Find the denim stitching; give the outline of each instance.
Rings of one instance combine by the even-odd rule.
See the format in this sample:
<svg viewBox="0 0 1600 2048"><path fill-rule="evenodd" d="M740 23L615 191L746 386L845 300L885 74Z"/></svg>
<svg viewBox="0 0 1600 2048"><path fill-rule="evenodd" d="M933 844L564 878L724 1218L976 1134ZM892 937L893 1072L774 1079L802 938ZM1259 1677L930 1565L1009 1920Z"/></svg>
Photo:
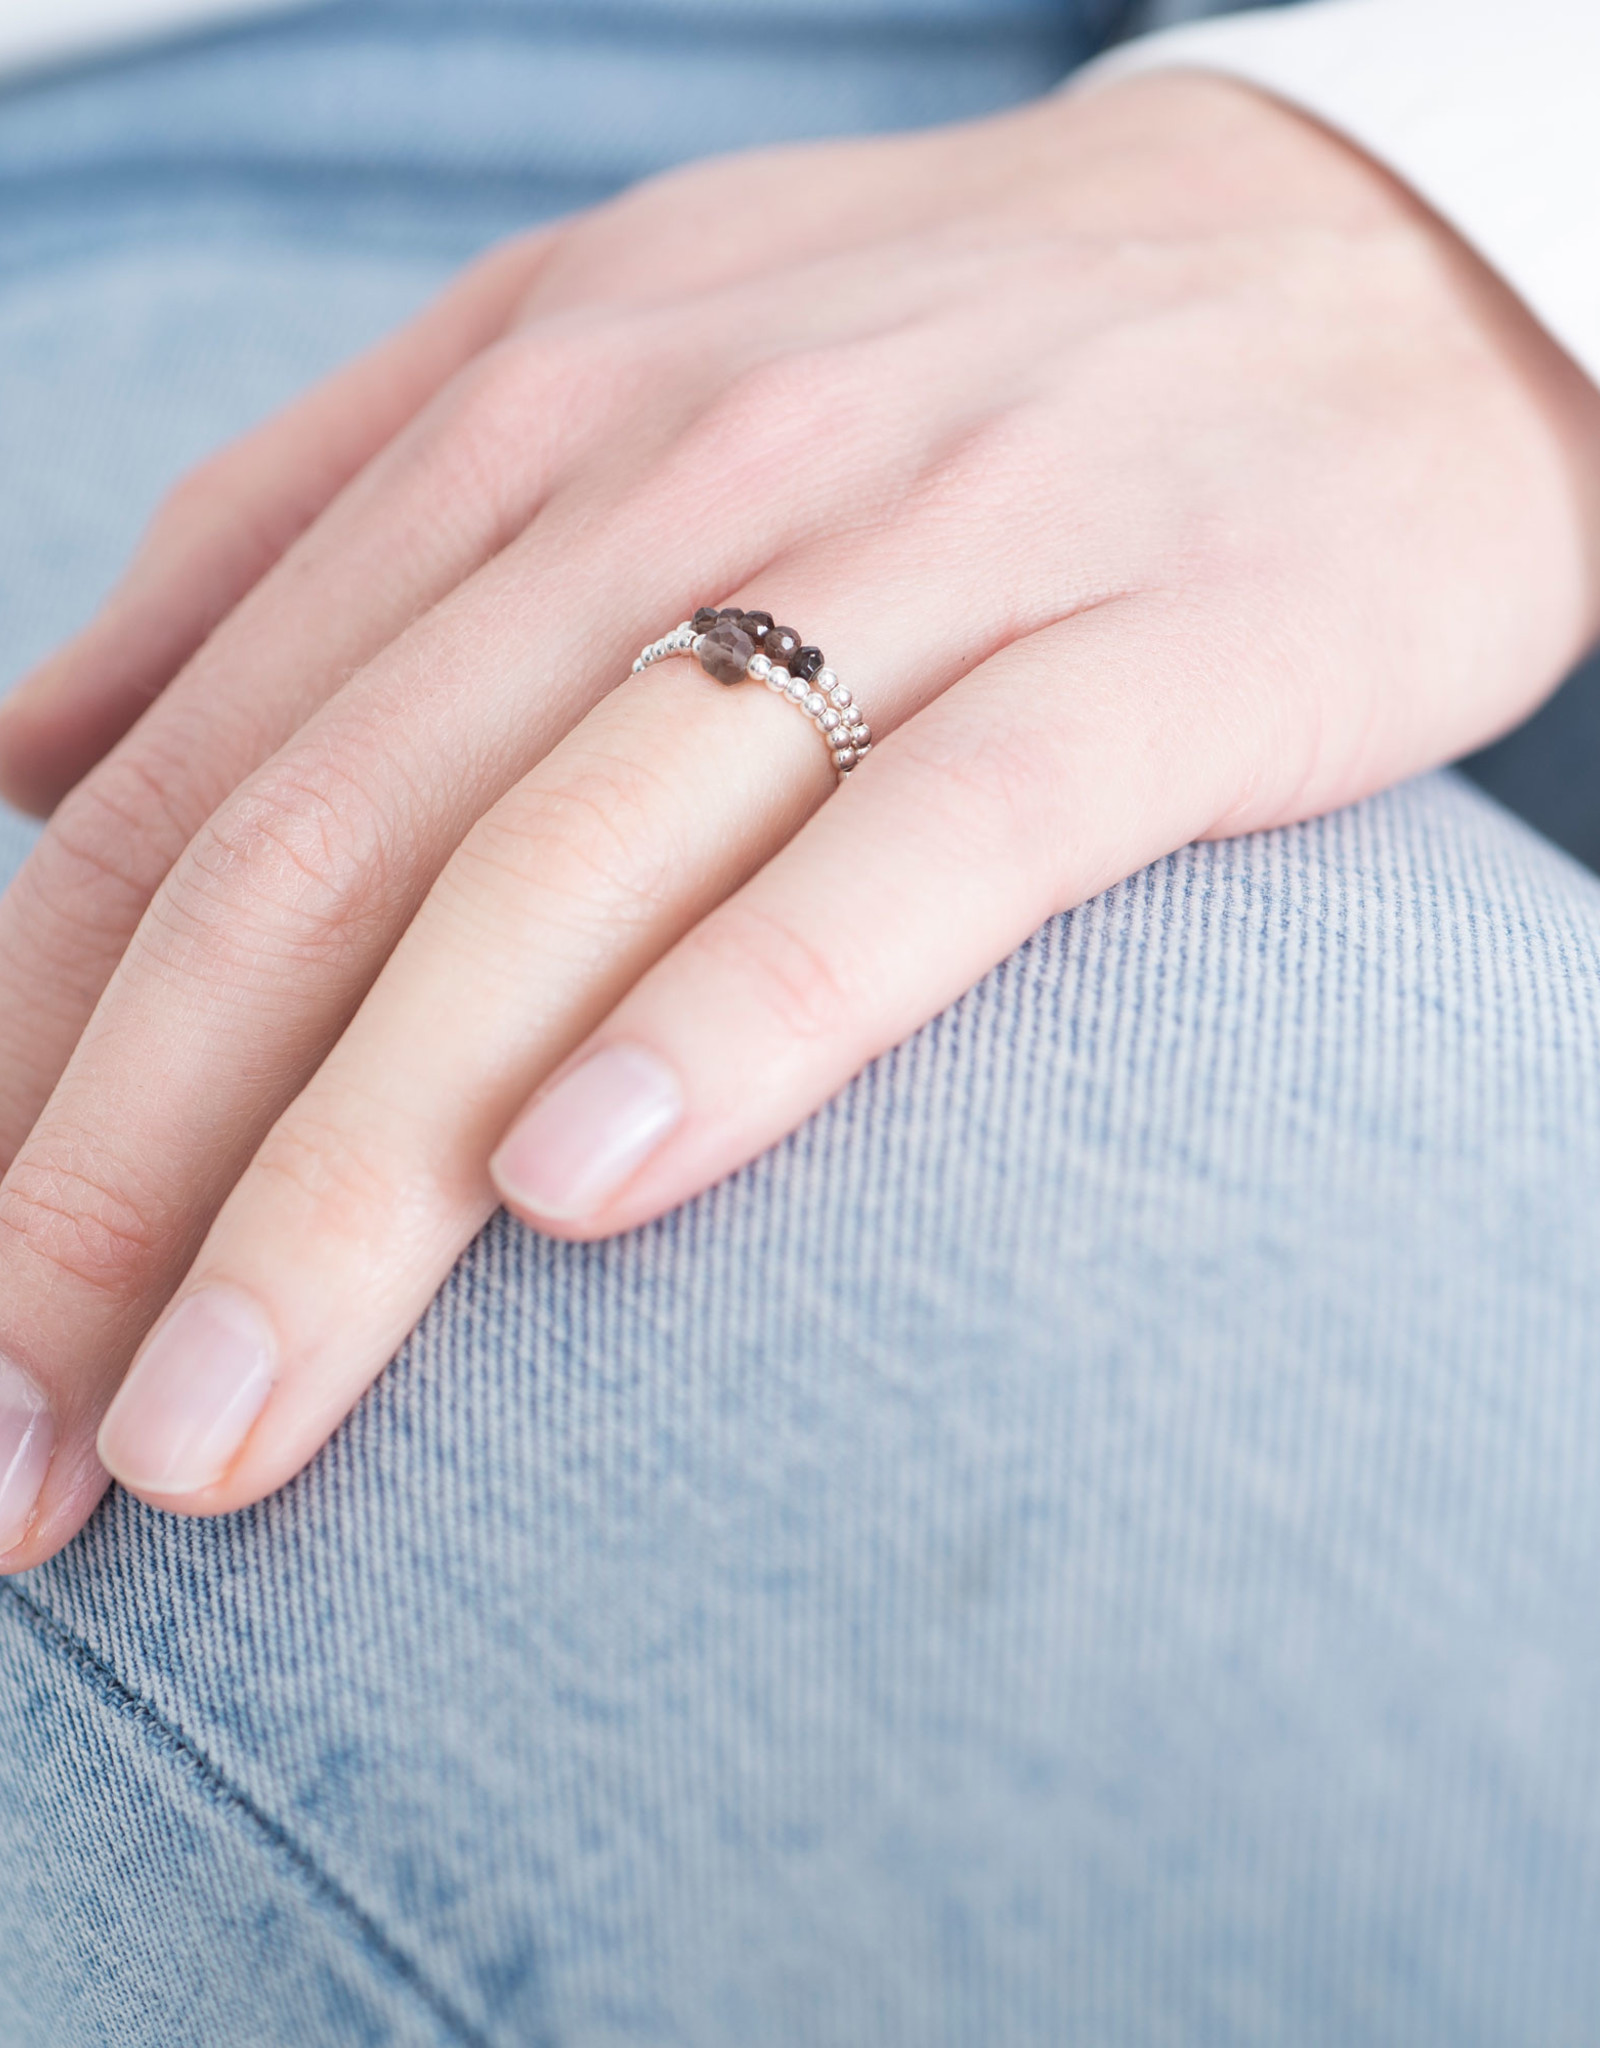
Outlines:
<svg viewBox="0 0 1600 2048"><path fill-rule="evenodd" d="M491 2048L490 2038L473 2024L298 1840L227 1776L197 1743L141 1697L86 1643L12 1582L0 1582L0 1590L43 1646L72 1669L105 1706L138 1724L162 1751L189 1766L206 1795L223 1809L241 1817L270 1849L277 1851L309 1886L314 1896L349 1924L361 1948L383 1969L411 1991L464 2048ZM548 2038L536 2048L553 2048Z"/></svg>

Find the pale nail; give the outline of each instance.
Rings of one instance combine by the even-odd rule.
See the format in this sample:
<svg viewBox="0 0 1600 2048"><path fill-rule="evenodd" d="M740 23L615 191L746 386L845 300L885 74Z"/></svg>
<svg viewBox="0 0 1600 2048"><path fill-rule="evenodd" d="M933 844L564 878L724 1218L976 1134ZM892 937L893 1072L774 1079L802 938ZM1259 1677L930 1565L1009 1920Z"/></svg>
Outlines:
<svg viewBox="0 0 1600 2048"><path fill-rule="evenodd" d="M49 1465L54 1443L54 1422L45 1396L29 1376L5 1358L0 1358L0 1557L17 1546L27 1533Z"/></svg>
<svg viewBox="0 0 1600 2048"><path fill-rule="evenodd" d="M574 1220L594 1214L630 1177L683 1116L683 1086L674 1070L656 1055L637 1045L615 1044L601 1049L563 1078L515 1124L491 1162L491 1172L502 1193L519 1208L555 1220Z"/></svg>
<svg viewBox="0 0 1600 2048"><path fill-rule="evenodd" d="M251 1297L231 1287L210 1284L182 1301L150 1337L105 1417L98 1442L102 1463L123 1483L141 1492L183 1496L214 1484L224 1476L269 1397L275 1377L276 1345L266 1315Z"/></svg>

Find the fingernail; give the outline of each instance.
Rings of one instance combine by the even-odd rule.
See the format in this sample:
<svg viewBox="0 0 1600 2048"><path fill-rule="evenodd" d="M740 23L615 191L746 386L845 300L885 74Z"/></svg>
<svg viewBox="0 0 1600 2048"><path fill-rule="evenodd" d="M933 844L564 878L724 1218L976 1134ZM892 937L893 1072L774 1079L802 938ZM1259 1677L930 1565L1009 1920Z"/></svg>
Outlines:
<svg viewBox="0 0 1600 2048"><path fill-rule="evenodd" d="M54 1422L45 1396L29 1376L5 1358L0 1358L0 1557L17 1546L27 1532L49 1465L54 1443Z"/></svg>
<svg viewBox="0 0 1600 2048"><path fill-rule="evenodd" d="M276 1344L265 1314L251 1297L232 1287L211 1284L183 1300L149 1338L102 1423L98 1446L102 1461L117 1479L141 1492L181 1495L198 1491L221 1480L266 1403L274 1382Z"/></svg>
<svg viewBox="0 0 1600 2048"><path fill-rule="evenodd" d="M555 1220L575 1220L595 1213L680 1121L684 1107L682 1085L675 1071L655 1054L637 1045L615 1044L603 1048L563 1078L514 1125L491 1162L491 1172L502 1193L518 1207Z"/></svg>

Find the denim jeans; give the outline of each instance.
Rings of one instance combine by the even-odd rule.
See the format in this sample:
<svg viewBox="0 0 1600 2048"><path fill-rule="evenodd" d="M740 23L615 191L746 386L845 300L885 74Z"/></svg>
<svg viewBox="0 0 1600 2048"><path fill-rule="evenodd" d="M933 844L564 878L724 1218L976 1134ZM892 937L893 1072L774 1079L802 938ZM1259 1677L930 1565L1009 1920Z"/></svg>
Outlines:
<svg viewBox="0 0 1600 2048"><path fill-rule="evenodd" d="M1311 825L1176 854L1059 920L765 1158L663 1222L597 1247L558 1245L500 1217L478 1238L396 1364L304 1477L260 1508L207 1524L163 1517L115 1493L60 1558L0 1589L0 2048L310 2048L349 2043L770 2048L1576 2048L1600 2038L1600 883L1449 773ZM30 82L0 100L0 608L12 670L81 616L174 470L407 310L489 237L714 141L951 118L1044 88L1112 25L1023 0L634 1L613 7L342 5Z"/></svg>

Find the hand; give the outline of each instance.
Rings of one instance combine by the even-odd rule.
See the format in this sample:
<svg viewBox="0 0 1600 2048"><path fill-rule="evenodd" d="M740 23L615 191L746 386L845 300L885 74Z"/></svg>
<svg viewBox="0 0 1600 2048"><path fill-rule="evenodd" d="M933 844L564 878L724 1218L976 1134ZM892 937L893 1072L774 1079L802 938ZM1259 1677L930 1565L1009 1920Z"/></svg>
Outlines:
<svg viewBox="0 0 1600 2048"><path fill-rule="evenodd" d="M1272 102L1220 82L1174 76L1076 92L967 128L701 165L492 258L415 328L204 469L177 493L103 617L26 685L4 715L0 773L53 821L0 912L0 1317L0 1550L13 1570L59 1547L87 1514L111 1470L158 1505L209 1514L264 1496L308 1460L394 1351L500 1195L542 1229L594 1238L653 1218L754 1156L1057 912L1193 837L1255 831L1350 801L1512 724L1564 670L1596 627L1600 398L1448 233L1366 159ZM625 680L635 650L708 601L762 605L819 642L866 707L879 742L839 794L815 731L758 687L721 690L686 659Z"/></svg>

